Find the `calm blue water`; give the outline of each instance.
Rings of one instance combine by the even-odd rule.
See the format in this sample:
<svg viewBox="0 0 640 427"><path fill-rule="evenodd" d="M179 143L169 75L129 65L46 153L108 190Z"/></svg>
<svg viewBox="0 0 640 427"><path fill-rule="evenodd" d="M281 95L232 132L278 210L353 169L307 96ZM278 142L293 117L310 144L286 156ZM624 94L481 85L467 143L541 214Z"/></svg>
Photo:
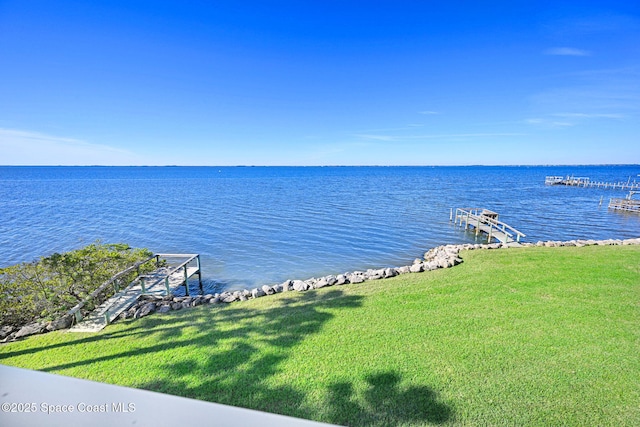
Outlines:
<svg viewBox="0 0 640 427"><path fill-rule="evenodd" d="M477 167L0 167L0 267L31 260L51 253L74 249L99 239L105 242L123 242L157 252L201 253L206 282L236 288L377 267L406 265L430 248L445 243L474 242L474 237L449 223L450 207L485 207L499 212L502 220L528 235L525 241L640 237L640 216L607 211L608 198L625 196L626 192L543 185L546 175L573 175L613 181L639 180L640 166Z"/></svg>

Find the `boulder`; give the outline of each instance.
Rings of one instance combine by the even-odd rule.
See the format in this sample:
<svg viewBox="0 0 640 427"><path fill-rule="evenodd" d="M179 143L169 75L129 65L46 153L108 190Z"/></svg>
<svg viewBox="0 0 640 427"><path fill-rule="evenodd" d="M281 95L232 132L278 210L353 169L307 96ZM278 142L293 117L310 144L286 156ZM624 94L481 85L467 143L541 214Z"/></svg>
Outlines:
<svg viewBox="0 0 640 427"><path fill-rule="evenodd" d="M316 282L314 283L313 288L315 289L319 289L324 287L329 286L329 284L326 278L321 278Z"/></svg>
<svg viewBox="0 0 640 427"><path fill-rule="evenodd" d="M4 340L7 337L13 332L15 331L15 327L7 325L0 327L0 340Z"/></svg>
<svg viewBox="0 0 640 427"><path fill-rule="evenodd" d="M266 295L266 294L262 289L258 288L254 288L251 292L253 298L258 298Z"/></svg>
<svg viewBox="0 0 640 427"><path fill-rule="evenodd" d="M410 266L401 266L396 269L399 275L400 274L406 274L410 272Z"/></svg>
<svg viewBox="0 0 640 427"><path fill-rule="evenodd" d="M384 278L384 269L376 269L378 270L369 269L365 274L367 280L377 280L383 278Z"/></svg>
<svg viewBox="0 0 640 427"><path fill-rule="evenodd" d="M150 302L142 306L139 317L142 317L150 315L151 313L155 313L156 309L156 303L154 302Z"/></svg>
<svg viewBox="0 0 640 427"><path fill-rule="evenodd" d="M266 295L270 295L275 294L275 291L271 286L267 285L263 285L262 287L263 293L264 291Z"/></svg>
<svg viewBox="0 0 640 427"><path fill-rule="evenodd" d="M46 331L52 331L70 328L73 322L73 315L66 315L50 322L46 326Z"/></svg>
<svg viewBox="0 0 640 427"><path fill-rule="evenodd" d="M291 280L287 280L281 284L282 288L282 291L285 292L289 291L293 289L292 285L293 281Z"/></svg>
<svg viewBox="0 0 640 427"><path fill-rule="evenodd" d="M448 259L440 257L435 260L437 262L437 266L440 268L446 268L449 266Z"/></svg>
<svg viewBox="0 0 640 427"><path fill-rule="evenodd" d="M416 273L424 271L424 268L422 263L418 264L414 264L409 267L409 271L412 273Z"/></svg>
<svg viewBox="0 0 640 427"><path fill-rule="evenodd" d="M309 288L309 284L303 281L299 280L294 280L292 284L293 289L300 292L307 291Z"/></svg>
<svg viewBox="0 0 640 427"><path fill-rule="evenodd" d="M398 274L395 268L386 268L384 271L384 277L387 278L394 277Z"/></svg>
<svg viewBox="0 0 640 427"><path fill-rule="evenodd" d="M171 306L167 305L163 305L158 308L157 308L156 312L159 313L166 313L171 311Z"/></svg>
<svg viewBox="0 0 640 427"><path fill-rule="evenodd" d="M156 310L156 303L152 302L148 302L141 307L137 313L137 314L138 315L133 317L140 318L146 316L155 312Z"/></svg>
<svg viewBox="0 0 640 427"><path fill-rule="evenodd" d="M359 273L361 274L354 273L348 276L348 278L349 282L353 284L363 283L366 279L364 275L365 274Z"/></svg>
<svg viewBox="0 0 640 427"><path fill-rule="evenodd" d="M239 295L226 293L226 296L224 292L221 296L221 301L225 303L229 303L237 301L239 299Z"/></svg>
<svg viewBox="0 0 640 427"><path fill-rule="evenodd" d="M181 302L172 302L170 305L171 309L174 310L179 310L183 308Z"/></svg>
<svg viewBox="0 0 640 427"><path fill-rule="evenodd" d="M341 274L337 276L336 277L336 285L343 285L349 283L349 282L346 275L345 274Z"/></svg>

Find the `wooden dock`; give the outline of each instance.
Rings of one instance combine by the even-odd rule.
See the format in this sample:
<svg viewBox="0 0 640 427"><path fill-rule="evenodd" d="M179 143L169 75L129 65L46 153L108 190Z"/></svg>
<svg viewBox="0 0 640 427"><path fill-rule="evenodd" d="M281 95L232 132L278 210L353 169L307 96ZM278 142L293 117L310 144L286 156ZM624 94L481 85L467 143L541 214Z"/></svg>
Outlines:
<svg viewBox="0 0 640 427"><path fill-rule="evenodd" d="M640 190L640 183L630 178L625 182L623 181L615 182L593 181L588 177L579 177L569 176L565 177L559 176L547 176L545 179L545 185L559 185L580 187L587 188L597 188L634 191Z"/></svg>
<svg viewBox="0 0 640 427"><path fill-rule="evenodd" d="M102 329L135 303L140 295L167 295L180 286L185 286L186 295L189 295L188 281L193 275L198 275L200 290L203 291L199 254L156 254L147 260L119 273L103 284L86 299L67 312L74 316L76 324L69 329L73 332L96 332ZM148 273L140 275L127 286L97 307L86 317L82 316L81 309L108 287L117 283L117 278L122 276L143 264L155 259L157 269ZM173 266L169 260L173 260Z"/></svg>
<svg viewBox="0 0 640 427"><path fill-rule="evenodd" d="M526 235L498 219L499 215L498 213L482 208L471 208L467 209L457 208L454 215L453 209L451 210L450 219L455 224L464 225L465 230L472 228L475 230L475 235L478 236L481 232L487 235L489 244L494 239L502 243L519 242L522 237L526 237Z"/></svg>
<svg viewBox="0 0 640 427"><path fill-rule="evenodd" d="M611 198L608 208L618 211L640 213L640 200L633 199L633 195L637 193L636 191L630 191L629 195L625 198Z"/></svg>

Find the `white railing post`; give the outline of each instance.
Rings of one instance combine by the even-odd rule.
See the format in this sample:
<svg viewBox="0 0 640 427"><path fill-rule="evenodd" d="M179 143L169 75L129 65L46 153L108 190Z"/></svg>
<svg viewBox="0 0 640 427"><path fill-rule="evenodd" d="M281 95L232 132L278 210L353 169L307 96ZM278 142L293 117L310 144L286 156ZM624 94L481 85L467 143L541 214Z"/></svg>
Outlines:
<svg viewBox="0 0 640 427"><path fill-rule="evenodd" d="M185 263L184 268L184 277L185 291L187 296L190 296L188 284L188 277L187 266Z"/></svg>

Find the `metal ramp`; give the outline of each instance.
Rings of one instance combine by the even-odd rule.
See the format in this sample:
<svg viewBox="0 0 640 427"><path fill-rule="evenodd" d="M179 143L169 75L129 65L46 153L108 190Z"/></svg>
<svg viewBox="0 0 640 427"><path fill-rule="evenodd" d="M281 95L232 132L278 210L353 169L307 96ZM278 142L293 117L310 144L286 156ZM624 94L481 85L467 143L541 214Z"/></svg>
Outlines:
<svg viewBox="0 0 640 427"><path fill-rule="evenodd" d="M153 271L139 276L124 289L117 293L97 307L87 316L83 318L80 309L88 302L91 297L95 297L107 285L112 284L114 278L131 270L128 269L120 273L104 284L87 299L68 312L75 316L76 324L68 330L72 332L98 332L114 320L123 312L131 307L141 295L166 295L171 293L175 288L184 285L188 295L188 279L194 275L198 274L200 287L202 291L202 285L199 254L156 254L151 259L156 258L158 263L161 258L165 261L169 258L187 258L176 266L166 266L160 267Z"/></svg>

